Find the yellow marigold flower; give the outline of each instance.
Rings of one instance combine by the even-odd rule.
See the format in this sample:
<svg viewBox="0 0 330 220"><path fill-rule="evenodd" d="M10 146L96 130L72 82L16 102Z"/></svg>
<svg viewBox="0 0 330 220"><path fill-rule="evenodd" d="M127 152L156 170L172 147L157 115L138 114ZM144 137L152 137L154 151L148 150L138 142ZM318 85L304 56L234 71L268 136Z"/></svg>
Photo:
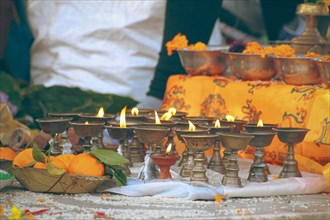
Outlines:
<svg viewBox="0 0 330 220"><path fill-rule="evenodd" d="M214 198L215 198L215 202L221 202L222 200L222 196L218 194L216 194Z"/></svg>
<svg viewBox="0 0 330 220"><path fill-rule="evenodd" d="M24 211L20 210L15 206L13 206L12 209L12 215L7 218L10 220L22 220L24 216Z"/></svg>

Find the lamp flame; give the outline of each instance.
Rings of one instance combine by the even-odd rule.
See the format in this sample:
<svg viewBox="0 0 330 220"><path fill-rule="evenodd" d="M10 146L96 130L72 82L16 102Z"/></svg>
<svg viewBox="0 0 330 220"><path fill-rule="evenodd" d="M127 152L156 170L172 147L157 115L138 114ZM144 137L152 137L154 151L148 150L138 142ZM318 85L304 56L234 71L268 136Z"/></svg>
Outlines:
<svg viewBox="0 0 330 220"><path fill-rule="evenodd" d="M263 122L260 118L257 124L257 127L263 127Z"/></svg>
<svg viewBox="0 0 330 220"><path fill-rule="evenodd" d="M195 125L190 121L188 121L189 123L189 131L195 131L196 129Z"/></svg>
<svg viewBox="0 0 330 220"><path fill-rule="evenodd" d="M121 110L120 117L120 128L126 128L126 115L125 117L126 113L126 110L127 106L126 106Z"/></svg>
<svg viewBox="0 0 330 220"><path fill-rule="evenodd" d="M236 121L235 120L235 118L234 117L230 115L226 115L226 117L227 121L232 122Z"/></svg>
<svg viewBox="0 0 330 220"><path fill-rule="evenodd" d="M137 107L135 107L131 109L131 113L133 116L137 116L139 113L139 111Z"/></svg>
<svg viewBox="0 0 330 220"><path fill-rule="evenodd" d="M87 125L89 124L87 120L84 124Z"/></svg>
<svg viewBox="0 0 330 220"><path fill-rule="evenodd" d="M163 114L161 118L161 120L169 120L172 116L172 114L168 112L167 112Z"/></svg>
<svg viewBox="0 0 330 220"><path fill-rule="evenodd" d="M161 124L160 120L156 111L155 112L155 124Z"/></svg>
<svg viewBox="0 0 330 220"><path fill-rule="evenodd" d="M99 110L97 115L96 116L96 117L100 117L100 118L104 117L104 110L102 106Z"/></svg>
<svg viewBox="0 0 330 220"><path fill-rule="evenodd" d="M171 149L172 145L170 142L168 146L166 149L166 153L169 153Z"/></svg>
<svg viewBox="0 0 330 220"><path fill-rule="evenodd" d="M176 112L177 112L175 108L171 107L168 111L168 113L172 115L172 116L176 114Z"/></svg>
<svg viewBox="0 0 330 220"><path fill-rule="evenodd" d="M217 119L215 123L215 128L220 128L221 127L219 119Z"/></svg>

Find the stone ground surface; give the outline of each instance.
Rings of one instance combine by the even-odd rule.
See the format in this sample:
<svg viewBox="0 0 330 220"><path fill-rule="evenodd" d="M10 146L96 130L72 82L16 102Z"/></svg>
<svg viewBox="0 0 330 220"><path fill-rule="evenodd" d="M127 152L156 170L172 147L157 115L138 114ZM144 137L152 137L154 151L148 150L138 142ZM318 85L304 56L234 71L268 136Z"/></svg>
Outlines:
<svg viewBox="0 0 330 220"><path fill-rule="evenodd" d="M35 193L26 190L16 183L14 186L5 188L0 192L0 203L4 208L5 219L11 214L11 204L22 210L28 209L32 212L47 208L50 209L41 215L36 215L34 219L330 219L330 194L297 195L269 197L249 198L229 198L220 202L208 201L193 201L170 198L146 197L129 197L120 195L106 194L102 193L69 195L65 194Z"/></svg>

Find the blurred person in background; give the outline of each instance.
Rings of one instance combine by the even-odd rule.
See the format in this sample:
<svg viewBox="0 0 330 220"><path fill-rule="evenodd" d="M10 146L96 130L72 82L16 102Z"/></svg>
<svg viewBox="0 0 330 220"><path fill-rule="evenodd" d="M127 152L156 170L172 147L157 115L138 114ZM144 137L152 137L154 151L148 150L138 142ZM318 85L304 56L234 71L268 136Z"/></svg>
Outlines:
<svg viewBox="0 0 330 220"><path fill-rule="evenodd" d="M27 20L26 11L26 2L23 0L1 0L0 3L0 66L0 72L4 72L9 74L23 85L28 85L30 78L30 49L33 41L33 37Z"/></svg>

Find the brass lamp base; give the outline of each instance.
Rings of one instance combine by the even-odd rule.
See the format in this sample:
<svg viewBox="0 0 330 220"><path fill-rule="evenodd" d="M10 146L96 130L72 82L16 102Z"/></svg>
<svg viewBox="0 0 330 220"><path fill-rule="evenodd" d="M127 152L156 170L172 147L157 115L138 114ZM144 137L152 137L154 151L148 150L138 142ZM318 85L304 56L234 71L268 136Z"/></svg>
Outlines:
<svg viewBox="0 0 330 220"><path fill-rule="evenodd" d="M191 181L197 181L204 182L208 182L208 179L206 175L206 170L203 165L204 163L204 153L199 151L197 152L196 152L194 161L195 163L195 165L192 171Z"/></svg>
<svg viewBox="0 0 330 220"><path fill-rule="evenodd" d="M187 154L186 158L183 162L183 164L180 172L180 176L185 177L191 177L193 168L194 168L194 152L190 150L186 150L188 151Z"/></svg>
<svg viewBox="0 0 330 220"><path fill-rule="evenodd" d="M293 145L289 145L288 148L288 155L283 164L283 168L279 175L280 178L297 177L302 177L298 167L298 163L294 158L294 147Z"/></svg>
<svg viewBox="0 0 330 220"><path fill-rule="evenodd" d="M329 12L328 7L324 4L306 3L298 5L296 13L300 15L306 15L306 27L303 33L299 36L291 40L293 48L295 48L296 52L303 54L310 52L315 52L321 54L325 54L329 53L330 49L330 43L325 40L320 34L317 28L318 24L318 20L317 16L329 16Z"/></svg>
<svg viewBox="0 0 330 220"><path fill-rule="evenodd" d="M221 157L220 156L220 142L218 141L217 140L214 146L214 149L213 154L207 167L207 168L219 173L224 174L226 173L225 167Z"/></svg>

